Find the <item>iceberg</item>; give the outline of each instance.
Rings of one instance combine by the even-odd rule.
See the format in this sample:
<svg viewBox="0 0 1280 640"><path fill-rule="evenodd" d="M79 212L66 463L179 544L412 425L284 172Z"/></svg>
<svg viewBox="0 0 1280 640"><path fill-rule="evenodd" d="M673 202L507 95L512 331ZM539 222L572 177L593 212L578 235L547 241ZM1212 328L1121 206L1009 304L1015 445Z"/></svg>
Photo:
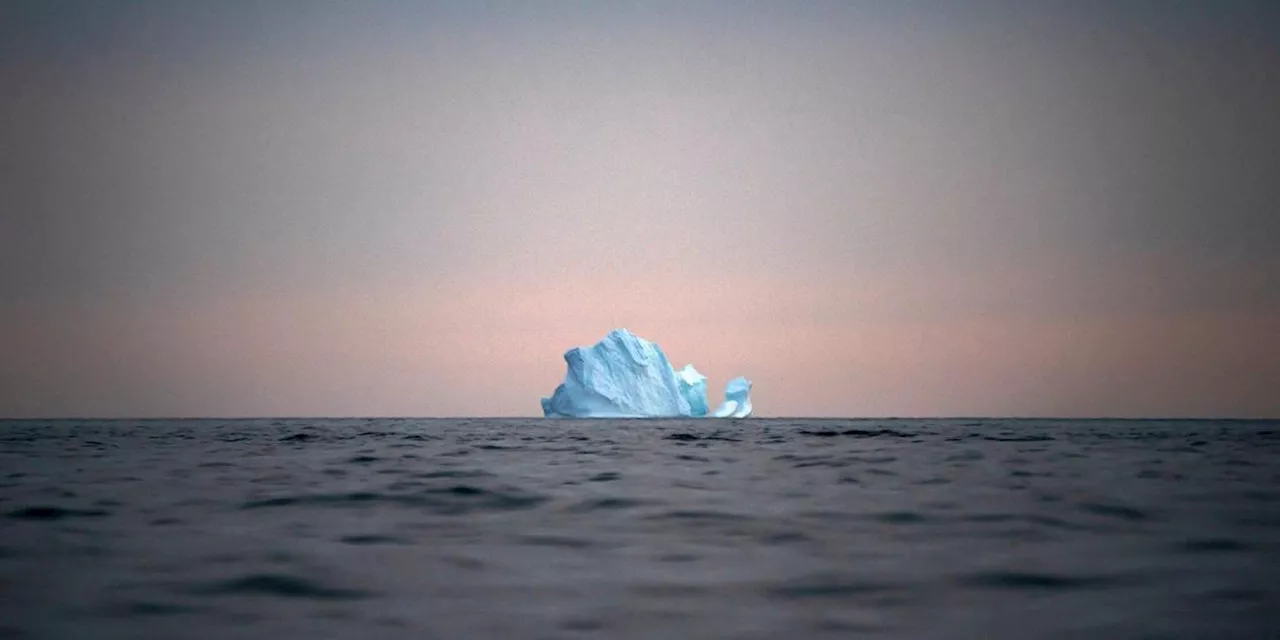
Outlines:
<svg viewBox="0 0 1280 640"><path fill-rule="evenodd" d="M593 346L572 348L563 355L569 369L563 383L556 388L552 396L542 400L544 414L549 417L679 417L692 415L692 409L682 393L677 376L665 354L658 345L638 337L626 329L615 329Z"/></svg>
<svg viewBox="0 0 1280 640"><path fill-rule="evenodd" d="M572 348L563 354L568 369L563 381L550 396L541 399L544 416L560 418L612 418L705 417L709 412L706 389L706 377L690 364L677 372L659 346L624 329L615 329L593 346ZM749 394L752 382L740 376L729 382L725 394L726 400L716 412L716 417L748 417L752 410Z"/></svg>

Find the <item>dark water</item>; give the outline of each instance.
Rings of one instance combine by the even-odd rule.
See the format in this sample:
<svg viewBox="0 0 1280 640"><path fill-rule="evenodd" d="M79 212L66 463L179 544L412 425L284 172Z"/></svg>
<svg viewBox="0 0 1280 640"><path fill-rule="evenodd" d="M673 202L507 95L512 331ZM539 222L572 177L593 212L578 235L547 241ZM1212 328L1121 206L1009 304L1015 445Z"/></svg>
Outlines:
<svg viewBox="0 0 1280 640"><path fill-rule="evenodd" d="M1280 422L877 420L622 421L307 419L303 420L0 422L0 638L580 638L975 638L1280 638Z"/></svg>

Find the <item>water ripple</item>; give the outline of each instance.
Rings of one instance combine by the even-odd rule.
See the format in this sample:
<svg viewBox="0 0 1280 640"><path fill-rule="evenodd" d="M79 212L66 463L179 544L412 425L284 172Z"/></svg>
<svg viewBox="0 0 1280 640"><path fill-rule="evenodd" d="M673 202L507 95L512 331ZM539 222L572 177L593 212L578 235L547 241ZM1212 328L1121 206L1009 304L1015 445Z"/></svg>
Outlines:
<svg viewBox="0 0 1280 640"><path fill-rule="evenodd" d="M504 491L482 488L469 485L455 485L450 487L426 490L407 494L388 493L365 491L357 492L290 495L246 502L242 505L243 509L254 509L288 507L362 507L378 504L431 509L440 513L460 514L475 511L521 509L535 506L545 501L546 497L512 491Z"/></svg>
<svg viewBox="0 0 1280 640"><path fill-rule="evenodd" d="M1101 575L1069 575L1039 572L997 570L974 573L963 577L960 581L965 585L982 588L1005 590L1072 590L1108 588L1133 582L1117 576Z"/></svg>
<svg viewBox="0 0 1280 640"><path fill-rule="evenodd" d="M831 429L817 430L810 430L802 429L797 432L802 435L824 437L832 437L841 436L859 438L870 438L883 437L906 438L913 437L916 435L888 429L869 430L861 429L829 430Z"/></svg>
<svg viewBox="0 0 1280 640"><path fill-rule="evenodd" d="M373 597L375 593L366 590L329 586L317 581L295 576L279 574L251 574L246 576L213 582L188 588L187 592L194 595L219 596L264 596L324 600L355 600Z"/></svg>
<svg viewBox="0 0 1280 640"><path fill-rule="evenodd" d="M44 521L60 520L68 518L87 517L99 517L109 515L109 511L98 509L79 509L50 506L30 506L9 512L7 516L14 519Z"/></svg>

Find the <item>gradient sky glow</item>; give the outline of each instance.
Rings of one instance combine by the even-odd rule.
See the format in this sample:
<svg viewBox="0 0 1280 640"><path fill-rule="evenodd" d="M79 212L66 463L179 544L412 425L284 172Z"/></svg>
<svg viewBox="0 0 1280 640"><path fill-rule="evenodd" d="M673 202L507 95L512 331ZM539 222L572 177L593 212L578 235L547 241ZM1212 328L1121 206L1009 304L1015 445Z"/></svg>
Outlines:
<svg viewBox="0 0 1280 640"><path fill-rule="evenodd" d="M563 351L622 325L662 345L677 367L692 361L710 377L713 405L731 375L748 375L761 415L1280 416L1280 4L1264 2L395 2L9 1L0 10L0 416L533 415L564 374Z"/></svg>

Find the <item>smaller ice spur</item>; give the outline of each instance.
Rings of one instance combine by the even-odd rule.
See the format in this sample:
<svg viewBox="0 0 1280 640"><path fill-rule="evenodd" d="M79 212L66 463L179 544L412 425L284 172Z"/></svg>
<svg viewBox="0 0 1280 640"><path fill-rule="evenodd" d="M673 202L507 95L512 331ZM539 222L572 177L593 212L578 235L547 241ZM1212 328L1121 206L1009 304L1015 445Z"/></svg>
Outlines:
<svg viewBox="0 0 1280 640"><path fill-rule="evenodd" d="M563 381L550 397L543 397L541 402L545 417L568 418L612 418L703 417L709 414L705 377L690 364L677 371L657 344L639 337L625 329L615 329L594 345L570 349L563 355L568 369ZM750 397L751 382L742 376L730 381L726 388L725 400L715 412L715 417L747 418L752 412Z"/></svg>
<svg viewBox="0 0 1280 640"><path fill-rule="evenodd" d="M739 418L749 416L752 412L752 405L749 395L752 383L744 377L737 377L726 384L725 400L715 412L714 417L732 417Z"/></svg>

